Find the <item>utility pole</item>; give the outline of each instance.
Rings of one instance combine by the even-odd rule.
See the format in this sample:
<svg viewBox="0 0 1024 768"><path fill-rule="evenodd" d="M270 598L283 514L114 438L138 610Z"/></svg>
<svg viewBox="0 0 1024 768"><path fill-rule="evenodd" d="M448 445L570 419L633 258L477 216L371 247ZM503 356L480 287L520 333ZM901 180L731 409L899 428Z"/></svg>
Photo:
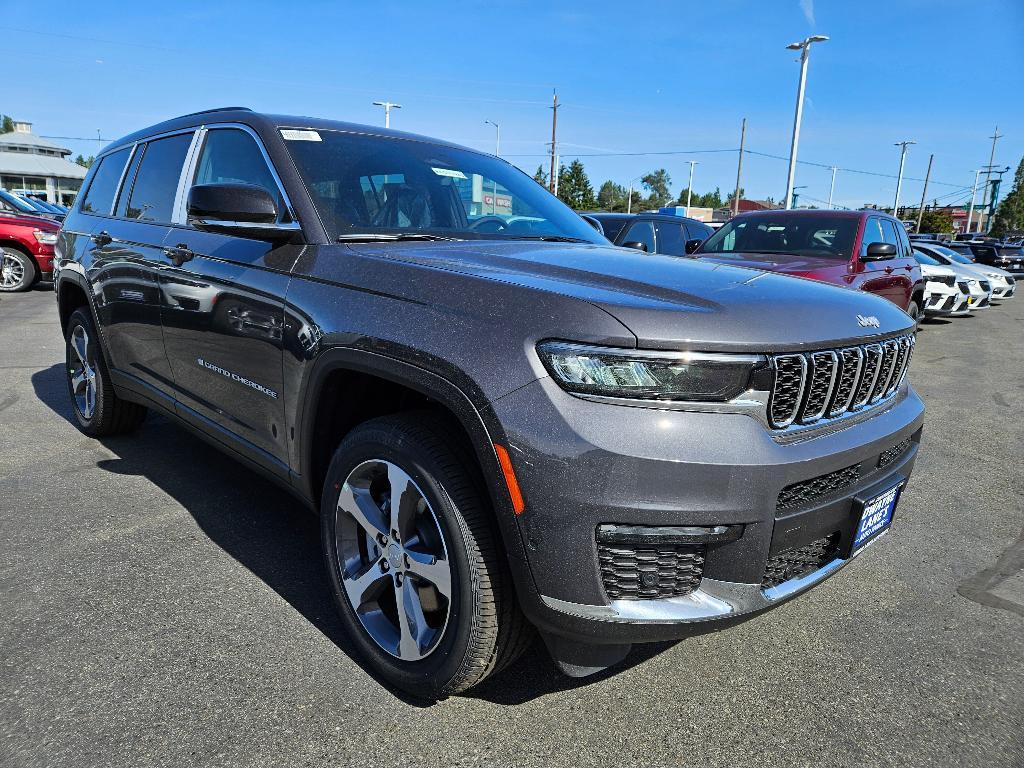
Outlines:
<svg viewBox="0 0 1024 768"><path fill-rule="evenodd" d="M901 153L896 192L894 201L893 212L894 217L899 218L898 213L898 207L901 189L906 154L908 145L916 144L916 141L910 140L894 143L894 146L901 146Z"/></svg>
<svg viewBox="0 0 1024 768"><path fill-rule="evenodd" d="M986 233L990 232L994 221L997 208L999 191L1003 174L1009 171L1011 167L1007 166L999 171L991 171L999 177L991 180L992 190L989 206L989 213L986 225Z"/></svg>
<svg viewBox="0 0 1024 768"><path fill-rule="evenodd" d="M699 162L690 160L692 161L687 161L690 167L687 193L686 212L686 216L689 217L690 213L690 206L692 194L692 185L695 165Z"/></svg>
<svg viewBox="0 0 1024 768"><path fill-rule="evenodd" d="M557 151L556 144L557 112L559 104L558 105L557 91L553 89L552 122L551 159L551 167L549 183L549 189L552 193L556 193L556 182L557 178L556 171L556 155Z"/></svg>
<svg viewBox="0 0 1024 768"><path fill-rule="evenodd" d="M400 109L403 105L386 101L375 101L372 105L383 107L385 112L385 128L390 128L390 114L392 109Z"/></svg>
<svg viewBox="0 0 1024 768"><path fill-rule="evenodd" d="M998 133L998 126L996 126L993 136L987 137L992 139L992 144L989 163L986 169L985 183L983 189L983 196L981 208L984 209L986 205L986 200L988 193L991 171L994 167L994 156L997 140L1003 136Z"/></svg>
<svg viewBox="0 0 1024 768"><path fill-rule="evenodd" d="M971 231L970 229L972 221L976 195L981 169L977 169L976 172L974 183L972 190L972 195L970 204L968 220L967 221L964 232L967 233Z"/></svg>
<svg viewBox="0 0 1024 768"><path fill-rule="evenodd" d="M811 44L829 40L827 36L815 35L806 38L802 41L788 45L787 50L801 50L801 65L792 137L790 158L785 197L785 209L791 209L793 204L792 200L799 139L806 82L809 51Z"/></svg>
<svg viewBox="0 0 1024 768"><path fill-rule="evenodd" d="M927 190L934 157L932 153L929 158L921 199L917 219L915 232L920 233Z"/></svg>
<svg viewBox="0 0 1024 768"><path fill-rule="evenodd" d="M833 205L832 203L835 184L836 174L838 169L835 165L831 169L832 172L831 177L830 189L828 199L828 209L833 209Z"/></svg>
<svg viewBox="0 0 1024 768"><path fill-rule="evenodd" d="M741 178L745 140L746 118L743 118L741 126L741 137L738 161L736 184L733 203L733 216L737 215L739 210L739 205Z"/></svg>

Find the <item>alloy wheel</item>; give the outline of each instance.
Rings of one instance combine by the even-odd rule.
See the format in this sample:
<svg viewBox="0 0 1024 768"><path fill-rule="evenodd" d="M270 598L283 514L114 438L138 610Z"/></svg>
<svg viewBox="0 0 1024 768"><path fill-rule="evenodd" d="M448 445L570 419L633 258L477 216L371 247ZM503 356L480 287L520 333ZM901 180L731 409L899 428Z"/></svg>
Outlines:
<svg viewBox="0 0 1024 768"><path fill-rule="evenodd" d="M23 263L18 259L6 251L3 251L0 261L0 286L10 289L18 286L22 284L25 278L25 268Z"/></svg>
<svg viewBox="0 0 1024 768"><path fill-rule="evenodd" d="M76 359L69 364L68 373L76 407L83 418L88 419L92 418L96 406L97 376L95 363L91 356L90 341L87 331L82 325L76 325L68 342L74 353Z"/></svg>
<svg viewBox="0 0 1024 768"><path fill-rule="evenodd" d="M452 571L443 531L434 510L412 478L397 465L385 460L369 460L361 463L351 471L341 489L336 510L336 548L343 589L353 610L369 636L386 652L403 661L419 661L436 649L447 627L452 597Z"/></svg>

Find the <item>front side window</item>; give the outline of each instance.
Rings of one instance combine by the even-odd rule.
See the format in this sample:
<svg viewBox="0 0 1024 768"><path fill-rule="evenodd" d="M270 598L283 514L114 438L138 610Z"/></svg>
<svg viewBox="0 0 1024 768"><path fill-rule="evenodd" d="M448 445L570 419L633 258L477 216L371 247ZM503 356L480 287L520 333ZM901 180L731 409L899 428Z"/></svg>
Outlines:
<svg viewBox="0 0 1024 768"><path fill-rule="evenodd" d="M701 246L700 252L727 255L731 253L741 254L745 258L753 254L789 254L847 261L851 256L857 228L856 218L795 213L791 215L764 214L745 215L734 219L724 225Z"/></svg>
<svg viewBox="0 0 1024 768"><path fill-rule="evenodd" d="M278 186L255 140L245 131L233 128L209 129L205 138L193 181L194 185L218 183L242 183L263 187L271 196L280 214L286 209Z"/></svg>
<svg viewBox="0 0 1024 768"><path fill-rule="evenodd" d="M109 215L112 209L114 197L130 153L131 147L126 147L102 158L86 193L81 206L81 211L87 213Z"/></svg>
<svg viewBox="0 0 1024 768"><path fill-rule="evenodd" d="M869 217L865 223L864 233L861 244L860 255L865 257L868 246L874 243L884 243L885 241L881 226L881 220L876 217Z"/></svg>
<svg viewBox="0 0 1024 768"><path fill-rule="evenodd" d="M146 145L131 192L125 214L127 218L155 222L167 223L171 221L176 193L185 158L193 137L190 132L152 141Z"/></svg>
<svg viewBox="0 0 1024 768"><path fill-rule="evenodd" d="M623 239L622 243L633 242L639 242L644 244L648 253L656 253L653 225L648 221L640 221L632 224Z"/></svg>
<svg viewBox="0 0 1024 768"><path fill-rule="evenodd" d="M422 141L356 134L337 130L283 130L282 135L323 223L332 237L340 239L384 239L406 236L464 239L566 239L594 243L605 241L593 228L524 173L493 156Z"/></svg>

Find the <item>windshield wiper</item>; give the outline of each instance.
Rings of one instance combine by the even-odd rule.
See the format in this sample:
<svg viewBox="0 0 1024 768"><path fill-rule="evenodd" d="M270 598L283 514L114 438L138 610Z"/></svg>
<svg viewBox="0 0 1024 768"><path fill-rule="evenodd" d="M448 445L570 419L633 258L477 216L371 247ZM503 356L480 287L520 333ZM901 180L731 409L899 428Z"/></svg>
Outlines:
<svg viewBox="0 0 1024 768"><path fill-rule="evenodd" d="M530 240L556 242L579 243L585 243L592 244L591 241L580 238L556 235L519 235L515 236L503 236L499 239L518 240Z"/></svg>
<svg viewBox="0 0 1024 768"><path fill-rule="evenodd" d="M406 241L459 241L459 238L423 233L358 233L337 235L337 242L383 242Z"/></svg>

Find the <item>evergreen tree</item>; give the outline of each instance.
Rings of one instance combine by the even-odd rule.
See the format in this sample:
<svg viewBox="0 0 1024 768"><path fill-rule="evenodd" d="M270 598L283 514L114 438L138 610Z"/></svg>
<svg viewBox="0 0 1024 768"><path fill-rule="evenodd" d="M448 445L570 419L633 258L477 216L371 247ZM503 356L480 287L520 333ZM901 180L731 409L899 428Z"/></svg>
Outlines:
<svg viewBox="0 0 1024 768"><path fill-rule="evenodd" d="M611 212L622 212L626 210L626 204L628 192L626 188L607 179L600 187L597 197L597 205L600 210Z"/></svg>
<svg viewBox="0 0 1024 768"><path fill-rule="evenodd" d="M537 170L534 175L533 178L537 183L546 188L548 187L549 175L544 169L544 165L539 165Z"/></svg>
<svg viewBox="0 0 1024 768"><path fill-rule="evenodd" d="M667 171L663 168L656 171L649 173L642 177L641 181L650 194L645 204L650 208L659 208L665 206L672 199L670 191L671 180Z"/></svg>
<svg viewBox="0 0 1024 768"><path fill-rule="evenodd" d="M1015 173L1012 189L1003 199L998 206L991 229L991 234L996 237L1002 237L1008 234L1024 231L1024 160L1022 158Z"/></svg>
<svg viewBox="0 0 1024 768"><path fill-rule="evenodd" d="M14 131L14 119L7 115L0 115L0 133L9 133Z"/></svg>
<svg viewBox="0 0 1024 768"><path fill-rule="evenodd" d="M558 197L569 206L575 210L593 210L596 206L596 201L593 190L582 163L579 159L575 159L567 166L563 165L559 168Z"/></svg>

